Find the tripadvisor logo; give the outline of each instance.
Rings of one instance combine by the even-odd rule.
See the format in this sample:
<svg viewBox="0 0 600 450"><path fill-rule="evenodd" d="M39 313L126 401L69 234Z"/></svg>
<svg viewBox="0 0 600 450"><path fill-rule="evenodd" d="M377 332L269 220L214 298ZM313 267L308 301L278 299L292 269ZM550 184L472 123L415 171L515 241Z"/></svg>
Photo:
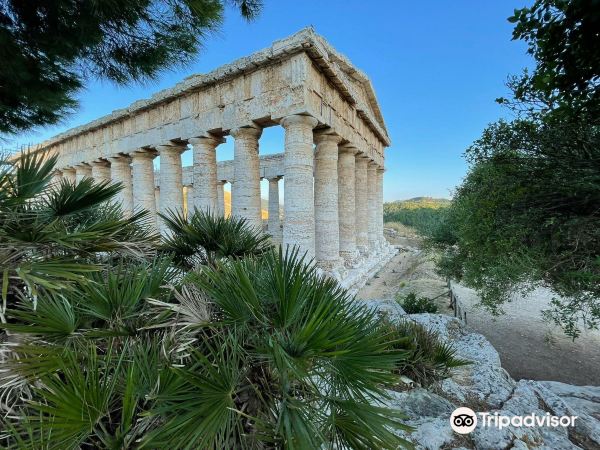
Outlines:
<svg viewBox="0 0 600 450"><path fill-rule="evenodd" d="M479 422L482 427L494 427L500 430L509 426L516 427L573 427L578 416L554 416L549 413L542 415L530 414L522 416L517 415L513 416L508 416L497 413L493 413L483 412L475 413L472 409L464 407L459 407L450 415L450 425L453 430L460 434L467 434L472 432L476 427Z"/></svg>

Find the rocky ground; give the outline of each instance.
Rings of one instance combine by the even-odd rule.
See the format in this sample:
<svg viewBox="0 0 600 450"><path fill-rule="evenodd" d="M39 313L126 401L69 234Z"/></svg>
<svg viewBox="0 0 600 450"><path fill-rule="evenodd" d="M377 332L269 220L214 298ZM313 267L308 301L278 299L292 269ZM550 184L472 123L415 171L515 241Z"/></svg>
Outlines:
<svg viewBox="0 0 600 450"><path fill-rule="evenodd" d="M389 405L406 413L416 430L405 437L414 442L419 449L579 449L600 449L600 362L598 358L600 335L586 333L582 341L571 342L541 320L539 314L548 292L538 292L514 304L515 308L507 317L494 319L476 307L476 295L471 291L458 289L467 313L467 325L451 316L452 312L448 307L448 296L443 295L437 300L441 314L406 315L394 298L397 293L403 294L413 291L431 298L448 291L446 283L435 274L431 262L420 250L418 238L413 235L395 236L392 241L401 247L399 254L358 293L356 297L392 320L410 319L438 332L456 348L459 357L473 361L472 365L454 370L452 376L436 386L427 390L417 387L402 392L390 391ZM530 415L577 416L574 427L509 427L502 429L478 426L468 435L455 434L449 426L450 413L463 405L476 411L509 416Z"/></svg>
<svg viewBox="0 0 600 450"><path fill-rule="evenodd" d="M574 341L569 338L557 327L544 321L541 312L549 306L553 294L546 289L538 288L525 297L516 296L505 307L505 314L493 318L488 311L478 307L479 299L474 291L454 283L453 289L467 315L467 323L470 328L484 335L498 351L503 366L514 379L552 380L577 385L600 385L600 331L585 331ZM404 295L411 292L431 298L438 297L437 302L440 313L454 315L450 308L447 283L437 275L430 257L420 250L418 237L407 230L401 230L402 234L388 235L388 239L401 247L399 254L358 293L358 299L393 299L397 294Z"/></svg>

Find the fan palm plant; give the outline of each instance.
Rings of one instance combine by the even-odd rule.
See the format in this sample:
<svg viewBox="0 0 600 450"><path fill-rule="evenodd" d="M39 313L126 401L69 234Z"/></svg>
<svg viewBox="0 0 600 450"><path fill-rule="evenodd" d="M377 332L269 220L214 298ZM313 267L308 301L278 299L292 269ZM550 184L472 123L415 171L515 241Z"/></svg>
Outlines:
<svg viewBox="0 0 600 450"><path fill-rule="evenodd" d="M75 280L81 280L86 273L99 270L101 266L98 261L109 252L118 252L129 255L140 256L153 251L157 237L143 224L147 215L144 211L127 218L123 217L118 206L108 203L120 189L120 185L96 184L88 177L75 185L65 180L52 186L50 182L56 159L39 153L24 153L14 161L0 160L0 272L2 276L2 292L3 306L0 312L0 320L5 316L7 299L14 298L25 289L35 297L40 289L60 290L66 287Z"/></svg>
<svg viewBox="0 0 600 450"><path fill-rule="evenodd" d="M395 383L404 354L390 329L381 325L375 313L355 302L331 279L322 276L295 251L274 253L264 235L248 227L243 220L221 218L197 211L188 219L174 213L164 217L172 233L155 252L156 239L142 225L143 213L123 219L117 206L106 204L119 188L85 179L74 186L66 181L50 189L49 180L54 160L44 163L35 155L26 155L0 174L0 268L3 274L3 300L11 299L0 328L9 333L0 347L0 446L12 449L138 449L142 448L219 449L397 448L410 445L396 435L395 430L407 430L400 413L381 406L386 386Z"/></svg>
<svg viewBox="0 0 600 450"><path fill-rule="evenodd" d="M294 251L285 254L270 252L261 257L224 261L189 277L214 305L213 321L209 325L198 324L200 338L195 345L188 364L175 370L177 381L164 389L149 413L160 424L142 441L148 448L332 448L394 448L407 443L396 436L394 429L408 429L402 423L403 415L377 405L378 400L385 396L384 386L397 380L392 372L404 355L390 348L390 335L380 326L375 313L355 302L333 280L321 276Z"/></svg>
<svg viewBox="0 0 600 450"><path fill-rule="evenodd" d="M249 226L244 218L231 217L227 218L215 215L208 211L194 209L193 214L187 216L183 212L172 211L167 214L159 214L169 230L160 248L164 252L173 254L175 262L182 268L189 270L202 265L214 266L218 261L224 258L237 258L260 255L270 250L269 236Z"/></svg>
<svg viewBox="0 0 600 450"><path fill-rule="evenodd" d="M38 442L50 449L100 448L121 449L126 448L215 449L396 448L410 445L395 434L394 429L407 430L401 414L378 404L385 395L385 386L397 382L393 371L404 354L391 348L389 333L381 326L374 312L353 301L333 280L322 277L293 252L286 254L269 252L258 258L230 259L187 276L194 286L186 295L182 288L169 288L177 277L168 260L109 270L93 275L95 283L83 283L61 295L43 293L35 310L26 302L11 310L9 330L23 337L12 348L17 357L8 361L0 380L5 386L26 386L4 420L4 442L8 448L38 448ZM204 297L209 303L209 315L194 313ZM190 303L189 296L199 295L203 298Z"/></svg>

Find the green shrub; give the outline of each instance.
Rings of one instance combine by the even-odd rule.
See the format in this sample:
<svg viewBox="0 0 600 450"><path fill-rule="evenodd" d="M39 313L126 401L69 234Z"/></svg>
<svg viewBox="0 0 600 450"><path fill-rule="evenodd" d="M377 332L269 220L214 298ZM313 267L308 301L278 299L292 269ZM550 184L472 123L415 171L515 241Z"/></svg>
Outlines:
<svg viewBox="0 0 600 450"><path fill-rule="evenodd" d="M413 291L405 296L396 298L399 304L400 304L407 314L434 313L438 313L438 307L432 299L425 297L418 297Z"/></svg>
<svg viewBox="0 0 600 450"><path fill-rule="evenodd" d="M410 320L404 320L398 323L389 325L394 349L406 351L405 358L399 361L397 368L397 373L407 377L422 386L426 387L449 376L451 369L469 364L471 362L456 358L456 352L453 346L441 340L438 333L428 330L421 325Z"/></svg>

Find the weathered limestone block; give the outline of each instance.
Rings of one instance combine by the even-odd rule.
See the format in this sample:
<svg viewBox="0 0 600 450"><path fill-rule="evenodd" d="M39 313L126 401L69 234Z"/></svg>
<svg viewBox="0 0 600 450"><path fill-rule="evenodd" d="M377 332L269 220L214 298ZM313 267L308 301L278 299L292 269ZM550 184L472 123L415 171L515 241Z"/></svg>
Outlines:
<svg viewBox="0 0 600 450"><path fill-rule="evenodd" d="M369 206L368 201L368 182L367 169L369 160L364 153L356 154L355 192L356 244L360 254L364 256L368 254L369 250L368 217Z"/></svg>
<svg viewBox="0 0 600 450"><path fill-rule="evenodd" d="M277 177L268 179L269 184L268 213L268 232L272 237L273 242L280 245L282 241L282 234L280 214L279 191L279 183L280 177Z"/></svg>
<svg viewBox="0 0 600 450"><path fill-rule="evenodd" d="M249 225L258 229L262 228L261 204L260 191L260 178L259 145L258 140L262 132L261 128L254 126L235 128L230 132L234 139L234 172L235 182L232 186L232 215L237 217L246 219Z"/></svg>
<svg viewBox="0 0 600 450"><path fill-rule="evenodd" d="M133 198L132 179L130 163L130 158L127 156L117 156L109 158L111 165L111 178L114 183L120 183L122 187L121 191L115 196L114 201L121 206L122 211L126 216L132 214L133 210Z"/></svg>
<svg viewBox="0 0 600 450"><path fill-rule="evenodd" d="M155 197L154 186L155 188L153 161L156 155L153 151L141 150L132 154L133 197L134 210L147 210L150 214L150 219L151 225L156 229L157 225L157 221Z"/></svg>
<svg viewBox="0 0 600 450"><path fill-rule="evenodd" d="M167 214L171 212L179 214L183 213L183 193L182 174L181 155L186 147L179 145L160 145L155 148L159 152L160 158L160 197L159 210L161 214ZM159 224L159 228L162 234L167 233L167 228L162 219Z"/></svg>
<svg viewBox="0 0 600 450"><path fill-rule="evenodd" d="M310 116L300 115L290 115L281 120L281 124L285 130L285 144L284 167L285 174L284 185L284 203L285 217L283 233L283 247L297 245L301 255L306 254L307 261L315 257L315 233L313 177L314 160L313 145L313 129L318 123L316 119Z"/></svg>
<svg viewBox="0 0 600 450"><path fill-rule="evenodd" d="M92 170L92 176L96 183L102 183L111 181L111 175L110 164L107 160L98 159L90 163Z"/></svg>
<svg viewBox="0 0 600 450"><path fill-rule="evenodd" d="M92 175L92 168L87 164L83 163L75 166L76 178L76 183L78 183L85 178L90 178Z"/></svg>
<svg viewBox="0 0 600 450"><path fill-rule="evenodd" d="M193 146L193 196L188 196L188 210L193 211L194 207L200 210L209 211L215 213L217 209L217 173L216 146L226 141L221 138L207 134L206 136L196 137L189 139L189 143ZM189 201L190 197L193 201Z"/></svg>
<svg viewBox="0 0 600 450"><path fill-rule="evenodd" d="M316 134L314 139L316 144L314 176L315 232L315 252L317 264L326 271L332 271L342 263L340 258L339 225L338 184L338 147L341 137L331 132L321 132Z"/></svg>
<svg viewBox="0 0 600 450"><path fill-rule="evenodd" d="M356 265L358 254L356 244L356 217L355 210L356 206L355 195L355 156L358 150L354 147L350 146L344 146L340 148L338 163L338 191L339 213L339 236L340 254L344 259L347 267L352 267Z"/></svg>

